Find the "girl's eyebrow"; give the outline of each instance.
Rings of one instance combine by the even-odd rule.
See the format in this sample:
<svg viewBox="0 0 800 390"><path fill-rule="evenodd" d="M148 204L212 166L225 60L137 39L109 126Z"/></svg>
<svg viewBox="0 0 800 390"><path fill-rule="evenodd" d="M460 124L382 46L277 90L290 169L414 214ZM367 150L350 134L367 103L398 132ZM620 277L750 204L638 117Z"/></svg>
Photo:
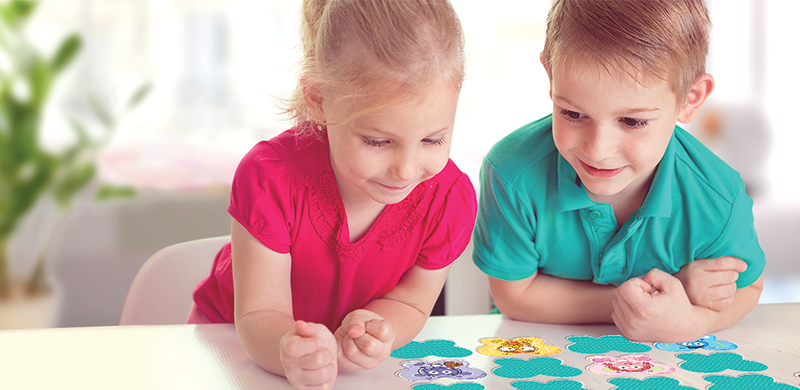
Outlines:
<svg viewBox="0 0 800 390"><path fill-rule="evenodd" d="M613 116L623 116L636 114L646 112L651 112L660 111L660 108L656 107L649 108L647 107L642 107L640 108L631 108L623 109L614 113L613 112ZM558 95L554 95L553 98L555 100L559 100L564 102L571 106L575 107L576 109L581 110L579 106L570 100L562 96Z"/></svg>
<svg viewBox="0 0 800 390"><path fill-rule="evenodd" d="M376 133L381 136L384 136L389 138L395 134L373 127L365 127L365 131L366 130L370 132ZM435 131L424 137L425 138L429 138L444 134L450 131L454 127L448 126Z"/></svg>

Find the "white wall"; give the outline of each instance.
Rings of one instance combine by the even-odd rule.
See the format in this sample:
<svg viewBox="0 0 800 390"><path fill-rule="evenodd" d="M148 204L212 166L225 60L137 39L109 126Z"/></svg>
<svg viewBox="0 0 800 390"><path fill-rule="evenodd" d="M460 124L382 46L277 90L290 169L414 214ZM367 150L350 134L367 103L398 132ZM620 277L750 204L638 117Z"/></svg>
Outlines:
<svg viewBox="0 0 800 390"><path fill-rule="evenodd" d="M169 204L178 196L228 184L240 156L257 140L270 137L288 126L277 114L276 98L289 96L295 76L293 65L298 56L296 31L299 0L44 0L30 27L33 37L48 53L68 29L86 34L84 54L57 87L54 103L48 112L45 142L56 148L72 135L64 119L68 115L86 116L85 93L90 90L117 109L139 83L152 80L155 88L143 105L125 119L117 137L101 158L103 179L135 184L158 195L155 202ZM764 300L800 300L796 286L800 284L797 238L800 234L800 199L795 172L796 149L800 143L800 126L795 116L800 79L796 43L800 28L793 18L800 12L800 2L779 0L708 0L714 27L708 67L718 83L708 107L754 107L764 114L763 127L747 128L745 135L767 137L765 160L761 169L765 184L754 197L757 228L769 262L765 276L776 282L767 284ZM514 129L550 112L547 78L537 58L543 43L544 24L549 0L453 0L466 31L469 73L460 98L452 157L476 184L481 158L496 141ZM81 210L65 239L72 249L62 249L56 270L83 278L85 287L95 289L74 298L81 306L65 324L80 324L79 317L91 318L91 310L106 313L87 323L106 322L117 309L118 296L136 268L159 245L182 238L179 216L152 213L136 222L154 229L133 231L123 240L105 235L130 225L129 215L107 205ZM447 292L448 313L480 313L488 307L485 277L472 265L468 250L453 268ZM217 208L204 216L210 235L228 228ZM123 243L141 245L125 265L109 257ZM732 164L741 156L757 154L755 149L727 149ZM172 233L153 237L156 226L174 226ZM78 264L94 255L101 264L83 269ZM115 216L107 221L103 214Z"/></svg>

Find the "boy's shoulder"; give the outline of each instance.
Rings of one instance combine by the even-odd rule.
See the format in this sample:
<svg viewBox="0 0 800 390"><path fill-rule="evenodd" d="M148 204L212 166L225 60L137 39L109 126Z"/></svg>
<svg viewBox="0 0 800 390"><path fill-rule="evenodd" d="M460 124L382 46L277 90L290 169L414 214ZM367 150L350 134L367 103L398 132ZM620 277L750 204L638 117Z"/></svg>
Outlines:
<svg viewBox="0 0 800 390"><path fill-rule="evenodd" d="M678 147L673 149L675 161L676 176L684 180L693 180L695 185L704 187L731 202L734 197L744 189L744 184L739 173L726 163L701 142L684 129L676 127L674 135Z"/></svg>
<svg viewBox="0 0 800 390"><path fill-rule="evenodd" d="M492 147L485 158L485 164L489 163L511 181L515 181L520 178L532 175L543 175L550 170L550 163L556 163L558 153L552 137L552 113L540 119L525 125L505 136ZM538 173L540 167L543 171Z"/></svg>

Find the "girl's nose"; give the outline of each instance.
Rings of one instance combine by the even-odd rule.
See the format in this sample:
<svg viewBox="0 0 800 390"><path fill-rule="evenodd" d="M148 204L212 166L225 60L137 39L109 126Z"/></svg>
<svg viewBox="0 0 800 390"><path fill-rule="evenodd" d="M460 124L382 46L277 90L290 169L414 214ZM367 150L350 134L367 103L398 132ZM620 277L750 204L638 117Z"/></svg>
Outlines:
<svg viewBox="0 0 800 390"><path fill-rule="evenodd" d="M403 181L410 181L416 178L418 169L418 157L414 149L402 149L397 152L392 168L394 176Z"/></svg>

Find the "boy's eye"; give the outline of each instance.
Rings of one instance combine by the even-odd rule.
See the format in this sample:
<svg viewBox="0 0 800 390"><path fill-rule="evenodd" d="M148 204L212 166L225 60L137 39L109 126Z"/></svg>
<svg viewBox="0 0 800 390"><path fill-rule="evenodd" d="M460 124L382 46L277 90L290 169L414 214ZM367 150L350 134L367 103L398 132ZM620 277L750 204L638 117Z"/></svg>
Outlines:
<svg viewBox="0 0 800 390"><path fill-rule="evenodd" d="M563 108L560 112L562 116L563 116L568 120L572 121L576 121L581 119L586 116L578 112L573 111L564 109Z"/></svg>
<svg viewBox="0 0 800 390"><path fill-rule="evenodd" d="M368 146L380 147L388 145L390 141L385 139L379 139L364 137L362 137L363 140L365 144L370 145Z"/></svg>
<svg viewBox="0 0 800 390"><path fill-rule="evenodd" d="M620 118L620 121L627 127L634 129L640 128L645 126L649 123L648 122L647 120L640 120L632 118L624 117L626 118Z"/></svg>

